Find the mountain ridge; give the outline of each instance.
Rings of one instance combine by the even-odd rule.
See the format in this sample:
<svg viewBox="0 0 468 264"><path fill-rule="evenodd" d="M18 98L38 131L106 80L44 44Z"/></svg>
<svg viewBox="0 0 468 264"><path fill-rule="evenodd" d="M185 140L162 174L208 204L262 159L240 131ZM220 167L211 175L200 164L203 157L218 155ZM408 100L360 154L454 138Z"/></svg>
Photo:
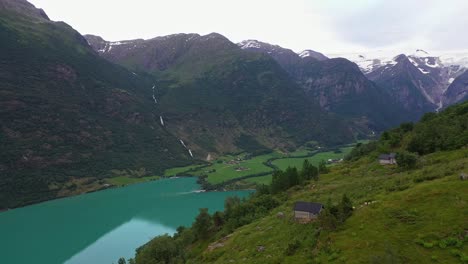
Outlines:
<svg viewBox="0 0 468 264"><path fill-rule="evenodd" d="M402 54L408 59L421 74L417 74L419 77L414 76L410 78L404 77L400 77L410 82L414 83L414 85L420 92L427 100L423 104L432 104L433 106L429 108L432 111L438 110L454 103L461 102L462 99L452 98L450 93L446 93L447 89L455 79L465 72L468 67L468 51L435 52L434 54L418 48L415 52L410 52ZM380 77L379 75L386 71L403 73L396 70L391 69L397 65L396 57L397 53L389 51L368 51L370 52L343 54L334 54L330 57L345 57L356 63L360 68L363 73L371 79L380 83L385 83L384 79L389 79L389 77ZM406 88L403 85L399 94L404 93ZM420 106L418 112L425 108ZM413 74L408 73L404 73L405 74L415 75L412 68ZM420 86L419 82L427 84ZM400 87L394 86L394 90ZM397 97L399 96L397 91Z"/></svg>

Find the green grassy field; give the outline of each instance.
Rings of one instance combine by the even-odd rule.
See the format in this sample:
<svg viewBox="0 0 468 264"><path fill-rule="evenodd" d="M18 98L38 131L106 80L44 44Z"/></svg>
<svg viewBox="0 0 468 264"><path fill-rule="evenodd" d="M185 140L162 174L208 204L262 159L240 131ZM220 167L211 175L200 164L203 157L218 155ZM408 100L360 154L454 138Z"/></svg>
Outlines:
<svg viewBox="0 0 468 264"><path fill-rule="evenodd" d="M320 152L314 155L317 150L301 147L292 152L286 153L275 151L271 153L245 159L245 154L223 156L212 162L210 166L200 165L193 165L184 167L172 168L165 171L164 175L165 177L185 174L195 176L207 175L207 181L212 184L218 184L230 180L251 175L273 171L274 170L264 164L267 160L275 158L272 164L278 166L281 170L289 166L295 166L300 168L305 158L293 158L299 156L313 155L307 159L316 165L322 160L342 158L350 151L352 147L345 147L341 148L342 153L334 153L333 151L325 152ZM251 184L269 184L271 181L271 176L263 176L259 177L254 177L242 180ZM230 161L240 159L237 164L226 164ZM235 170L241 168L243 170Z"/></svg>
<svg viewBox="0 0 468 264"><path fill-rule="evenodd" d="M195 172L202 169L200 168L204 166L202 165L190 165L188 166L182 167L178 167L172 168L165 170L164 175L165 177L174 176L187 176L185 175L181 175L183 174L187 171L192 170Z"/></svg>
<svg viewBox="0 0 468 264"><path fill-rule="evenodd" d="M279 159L272 162L273 165L277 166L280 170L285 170L288 166L293 167L301 168L303 163L305 159L309 160L313 165L317 166L318 164L321 160L336 159L344 158L347 154L351 151L352 147L345 147L340 149L342 153L336 153L332 151L326 152L321 152L316 154L311 157L307 158L289 158Z"/></svg>
<svg viewBox="0 0 468 264"><path fill-rule="evenodd" d="M465 233L468 228L468 181L460 181L458 177L459 173L468 169L468 149L443 152L428 155L423 158L424 168L401 172L395 166L383 167L376 160L367 158L357 162L334 166L329 174L321 175L320 181L301 187L297 186L288 191L286 202L271 212L270 215L238 229L227 239L223 242L224 246L211 251L207 250L202 253L204 260L213 263L243 262L248 263L468 263L468 239ZM292 209L294 202L299 200L326 203L329 198L335 203L346 193L351 198L356 209L351 217L335 231L318 230L318 222L305 225L294 222ZM294 254L289 255L285 253L289 244L297 240L299 245ZM286 213L284 218L276 217L279 212ZM256 249L262 245L265 249L260 252ZM369 206L364 203L372 202Z"/></svg>
<svg viewBox="0 0 468 264"><path fill-rule="evenodd" d="M124 176L117 176L119 177L107 178L106 181L107 183L118 186L122 186L132 184L144 182L148 181L157 180L161 178L158 176L141 177L139 178Z"/></svg>
<svg viewBox="0 0 468 264"><path fill-rule="evenodd" d="M272 180L272 175L265 175L267 176L262 176L250 178L243 180L249 183L253 183L260 184L270 185Z"/></svg>

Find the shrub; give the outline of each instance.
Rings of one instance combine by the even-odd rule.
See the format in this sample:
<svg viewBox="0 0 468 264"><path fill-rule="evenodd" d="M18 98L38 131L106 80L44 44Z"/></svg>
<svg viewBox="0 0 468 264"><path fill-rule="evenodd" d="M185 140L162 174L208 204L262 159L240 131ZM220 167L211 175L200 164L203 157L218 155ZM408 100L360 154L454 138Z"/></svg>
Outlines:
<svg viewBox="0 0 468 264"><path fill-rule="evenodd" d="M398 166L404 169L411 169L415 167L418 159L417 155L413 153L405 151L402 151L398 153L397 152L396 159Z"/></svg>
<svg viewBox="0 0 468 264"><path fill-rule="evenodd" d="M439 246L440 248L445 249L447 246L447 244L445 240L441 240L440 242L439 240Z"/></svg>
<svg viewBox="0 0 468 264"><path fill-rule="evenodd" d="M434 245L434 243L428 242L424 242L423 245L425 248L432 248Z"/></svg>
<svg viewBox="0 0 468 264"><path fill-rule="evenodd" d="M292 243L289 243L285 251L285 254L289 256L294 255L294 254L300 246L301 244L299 240L295 239Z"/></svg>

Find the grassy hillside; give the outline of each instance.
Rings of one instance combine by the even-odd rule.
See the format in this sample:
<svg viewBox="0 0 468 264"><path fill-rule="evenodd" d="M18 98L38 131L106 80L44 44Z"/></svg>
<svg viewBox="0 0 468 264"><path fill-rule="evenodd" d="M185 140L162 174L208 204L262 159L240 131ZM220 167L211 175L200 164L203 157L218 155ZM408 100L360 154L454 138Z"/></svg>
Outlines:
<svg viewBox="0 0 468 264"><path fill-rule="evenodd" d="M430 263L434 257L441 263L462 263L457 252L468 256L468 244L461 242L463 246L438 246L443 240L453 238L463 241L467 229L468 209L468 182L458 180L459 171L468 169L468 149L434 154L426 157L429 166L407 172L398 172L398 168L384 168L377 164L374 159L367 159L356 163L350 168L346 165L337 165L330 174L323 175L318 182L289 190L283 203L267 216L236 230L228 239L223 242L224 246L213 251L205 250L198 256L199 260L217 263L228 263L231 259L237 262L243 261L249 263ZM295 201L314 201L326 204L328 199L336 203L346 193L352 200L356 208L351 216L343 225L332 231L322 230L319 222L304 225L294 222L292 208ZM285 254L289 244L296 240L301 241L297 251L291 256ZM286 213L285 219L276 217L279 212ZM264 246L265 250L261 252L256 251L258 246ZM437 178L432 180L421 180L433 177ZM371 201L370 205L364 204Z"/></svg>
<svg viewBox="0 0 468 264"><path fill-rule="evenodd" d="M191 228L178 230L174 238L166 237L156 238L136 252L136 263L353 263L468 263L468 180L460 180L460 174L468 171L468 140L466 133L468 102L448 109L442 113L426 115L417 125L405 124L384 134L379 141L360 145L351 151L344 163L331 167L328 173L322 172L317 180L308 180L307 168L298 172L292 169L274 173L272 186L259 188L258 192L249 200L242 202L231 199L227 200L225 211L210 216L202 211ZM294 221L292 208L296 201L320 202L326 206L317 220L305 225ZM376 157L384 151L396 151L398 165L380 165ZM442 137L447 133L451 133L449 137ZM419 155L411 151L421 151ZM279 182L287 184L280 187Z"/></svg>

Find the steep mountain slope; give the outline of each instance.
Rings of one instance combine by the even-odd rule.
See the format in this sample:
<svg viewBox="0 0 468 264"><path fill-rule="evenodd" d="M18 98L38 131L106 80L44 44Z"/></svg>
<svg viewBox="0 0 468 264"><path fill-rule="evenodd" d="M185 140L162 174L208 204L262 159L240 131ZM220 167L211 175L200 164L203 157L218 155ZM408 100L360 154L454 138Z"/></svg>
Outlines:
<svg viewBox="0 0 468 264"><path fill-rule="evenodd" d="M159 124L159 113L154 104L151 93L152 78L136 76L122 67L114 65L97 56L80 34L64 23L49 21L42 11L23 0L13 1L0 0L0 7L0 86L0 144L2 150L0 156L0 208L12 207L65 195L84 185L94 182L96 178L113 176L112 170L139 170L139 176L161 172L166 168L189 163L190 156L180 142Z"/></svg>
<svg viewBox="0 0 468 264"><path fill-rule="evenodd" d="M367 123L373 129L381 130L399 123L405 120L409 121L418 118L418 116L410 114L404 111L401 106L395 102L387 91L369 81L359 70L355 64L345 59L338 58L314 63L305 63L295 74L297 80L311 98L316 98L322 107L332 112L348 118L352 118L359 122Z"/></svg>
<svg viewBox="0 0 468 264"><path fill-rule="evenodd" d="M462 102L468 100L468 71L465 71L464 73L456 78L447 89L444 94L443 103L443 105L450 105L458 102Z"/></svg>
<svg viewBox="0 0 468 264"><path fill-rule="evenodd" d="M436 104L440 99L440 94L435 93L435 90L439 89L437 80L428 75L429 72L417 67L419 64L413 59L402 54L394 58L394 63L390 66L383 66L367 74L367 77L378 85L387 89L396 100L408 110L420 116L426 112L432 111L436 108Z"/></svg>
<svg viewBox="0 0 468 264"><path fill-rule="evenodd" d="M166 128L178 136L191 146L195 156L203 158L222 152L230 152L245 149L246 142L270 148L280 148L291 147L309 140L316 140L330 144L350 139L354 135L343 122L332 116L325 113L315 104L304 96L304 92L292 81L284 70L269 56L244 51L221 35L214 33L203 36L196 34L178 34L141 41L135 40L116 42L107 42L96 36L86 36L90 44L106 59L125 66L132 70L149 72L160 78L157 84L158 104L167 122Z"/></svg>
<svg viewBox="0 0 468 264"><path fill-rule="evenodd" d="M322 109L354 120L355 124L363 125L370 128L380 130L399 123L404 120L410 120L415 119L420 116L404 114L403 109L391 99L389 93L369 81L365 77L354 64L345 59L328 59L324 56L312 51L304 51L299 55L288 49L283 48L279 46L252 40L248 40L238 44L242 49L257 53L260 53L268 55L275 59L304 90L309 98L319 103Z"/></svg>

